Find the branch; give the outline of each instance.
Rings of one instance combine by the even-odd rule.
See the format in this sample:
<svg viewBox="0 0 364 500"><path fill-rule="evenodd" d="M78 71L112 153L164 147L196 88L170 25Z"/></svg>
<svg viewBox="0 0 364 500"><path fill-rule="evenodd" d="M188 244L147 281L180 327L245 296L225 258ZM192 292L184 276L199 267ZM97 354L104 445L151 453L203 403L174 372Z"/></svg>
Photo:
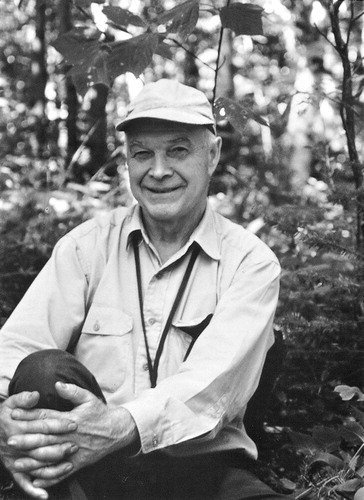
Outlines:
<svg viewBox="0 0 364 500"><path fill-rule="evenodd" d="M221 66L219 66L219 62L221 51L223 36L224 31L224 27L222 26L221 25L219 39L217 56L215 73L214 84L212 102L213 106L216 98L218 72ZM230 3L230 0L227 0L226 6L229 7Z"/></svg>
<svg viewBox="0 0 364 500"><path fill-rule="evenodd" d="M84 148L86 143L95 131L100 122L100 119L99 119L95 121L95 122L89 130L82 142L74 154L66 170L70 170L71 168L76 162L79 158Z"/></svg>
<svg viewBox="0 0 364 500"><path fill-rule="evenodd" d="M336 51L338 50L335 44L331 42L325 33L318 27L316 23L314 23L314 26L318 33L333 47Z"/></svg>
<svg viewBox="0 0 364 500"><path fill-rule="evenodd" d="M362 12L355 17L354 17L352 21L353 23L353 24L358 20L364 15L364 11L362 11Z"/></svg>
<svg viewBox="0 0 364 500"><path fill-rule="evenodd" d="M333 7L336 15L337 15L340 8L342 4L346 0L337 0L335 4L333 4Z"/></svg>
<svg viewBox="0 0 364 500"><path fill-rule="evenodd" d="M174 38L168 38L166 39L170 40L185 51L186 53L194 58L202 64L210 69L210 70L215 71L213 67L206 63L192 52L184 46L184 45Z"/></svg>

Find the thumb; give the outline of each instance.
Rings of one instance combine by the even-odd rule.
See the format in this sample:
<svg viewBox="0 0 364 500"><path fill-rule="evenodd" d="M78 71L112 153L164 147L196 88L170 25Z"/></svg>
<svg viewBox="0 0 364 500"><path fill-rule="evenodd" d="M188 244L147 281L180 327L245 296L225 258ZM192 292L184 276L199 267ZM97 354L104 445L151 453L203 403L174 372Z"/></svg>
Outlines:
<svg viewBox="0 0 364 500"><path fill-rule="evenodd" d="M98 398L89 391L78 386L74 384L67 383L61 382L56 382L55 386L58 394L64 399L71 401L75 406L79 406L83 404L91 401Z"/></svg>

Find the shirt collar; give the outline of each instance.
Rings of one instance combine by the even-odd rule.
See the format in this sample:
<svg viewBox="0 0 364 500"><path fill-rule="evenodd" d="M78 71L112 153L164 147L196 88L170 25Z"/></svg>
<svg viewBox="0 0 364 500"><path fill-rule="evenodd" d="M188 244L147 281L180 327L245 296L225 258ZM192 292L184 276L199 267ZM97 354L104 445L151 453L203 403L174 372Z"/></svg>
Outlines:
<svg viewBox="0 0 364 500"><path fill-rule="evenodd" d="M204 214L200 222L191 235L184 248L190 246L195 240L201 248L208 256L214 260L221 260L221 255L218 242L218 236L215 224L215 220L213 211L209 203L208 203ZM133 233L139 232L147 244L150 245L150 241L143 225L140 207L139 205L135 205L132 210L126 230L127 230L127 247L129 244Z"/></svg>
<svg viewBox="0 0 364 500"><path fill-rule="evenodd" d="M199 224L193 232L190 238L190 242L196 241L207 255L214 260L221 260L221 255L218 242L218 236L215 224L215 220L214 213L209 203L208 203L204 214Z"/></svg>

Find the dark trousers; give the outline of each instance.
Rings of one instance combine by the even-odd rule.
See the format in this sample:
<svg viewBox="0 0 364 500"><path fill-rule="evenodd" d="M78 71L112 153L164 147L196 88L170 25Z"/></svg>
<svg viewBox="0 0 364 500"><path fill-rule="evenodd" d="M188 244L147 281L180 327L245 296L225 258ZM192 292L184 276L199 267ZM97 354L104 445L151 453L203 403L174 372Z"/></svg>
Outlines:
<svg viewBox="0 0 364 500"><path fill-rule="evenodd" d="M178 458L159 452L127 458L124 452L110 455L99 462L76 473L71 479L56 487L50 489L50 497L56 500L227 500L291 498L276 493L252 474L248 469L249 463L238 451L217 454ZM70 410L70 403L58 397L54 387L56 380L75 384L89 390L105 402L104 397L95 377L69 353L52 349L34 353L23 360L19 365L9 386L9 395L24 391L38 390L41 395L39 407L56 409L62 411Z"/></svg>

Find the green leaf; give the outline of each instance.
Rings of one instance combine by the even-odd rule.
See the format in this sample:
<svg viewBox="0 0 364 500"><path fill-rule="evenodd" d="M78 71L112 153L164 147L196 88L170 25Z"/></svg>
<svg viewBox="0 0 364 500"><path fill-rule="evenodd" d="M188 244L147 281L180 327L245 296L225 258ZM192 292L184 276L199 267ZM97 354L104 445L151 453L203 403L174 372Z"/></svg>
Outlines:
<svg viewBox="0 0 364 500"><path fill-rule="evenodd" d="M90 7L92 3L102 4L105 3L105 0L74 0L73 4L74 3L77 7L83 8L87 8Z"/></svg>
<svg viewBox="0 0 364 500"><path fill-rule="evenodd" d="M170 46L166 43L162 41L162 42L159 43L155 50L155 54L157 54L164 58L168 59L173 60L173 53Z"/></svg>
<svg viewBox="0 0 364 500"><path fill-rule="evenodd" d="M66 63L73 65L79 65L85 68L88 68L99 52L100 44L99 40L101 33L99 30L85 27L77 27L59 36L52 44L56 50L62 54Z"/></svg>
<svg viewBox="0 0 364 500"><path fill-rule="evenodd" d="M361 440L363 443L364 441L364 429L358 422L351 421L347 422L346 421L341 431L341 433L344 438L346 438L351 435L355 436Z"/></svg>
<svg viewBox="0 0 364 500"><path fill-rule="evenodd" d="M352 398L357 397L359 402L360 401L364 401L364 395L359 388L354 386L355 387L344 385L339 385L335 387L334 392L338 392L343 401L351 400Z"/></svg>
<svg viewBox="0 0 364 500"><path fill-rule="evenodd" d="M315 465L322 464L327 465L334 469L340 469L345 467L345 465L344 461L334 455L327 453L322 452L315 455L309 463L310 468L311 467Z"/></svg>
<svg viewBox="0 0 364 500"><path fill-rule="evenodd" d="M353 405L350 410L351 413L360 424L364 427L364 413L355 407Z"/></svg>
<svg viewBox="0 0 364 500"><path fill-rule="evenodd" d="M251 110L228 98L222 97L217 99L214 105L214 110L217 120L226 119L231 123L233 127L241 133L244 133L245 128L247 123L249 119L252 119L263 125L267 126L268 125L266 121L256 113Z"/></svg>
<svg viewBox="0 0 364 500"><path fill-rule="evenodd" d="M132 13L128 10L115 6L107 5L103 7L102 11L107 18L115 24L122 27L126 28L130 24L134 26L141 27L145 27L146 25L142 19L138 16Z"/></svg>
<svg viewBox="0 0 364 500"><path fill-rule="evenodd" d="M195 28L199 15L199 4L198 0L187 0L187 1L163 13L158 20L160 25L165 25L166 27L167 33L177 33L182 38L186 38Z"/></svg>
<svg viewBox="0 0 364 500"><path fill-rule="evenodd" d="M291 441L293 445L296 449L299 452L312 455L316 453L318 449L318 445L310 435L302 433L296 432L290 432L289 435Z"/></svg>
<svg viewBox="0 0 364 500"><path fill-rule="evenodd" d="M364 487L362 488L361 488L355 493L354 498L353 500L364 500Z"/></svg>
<svg viewBox="0 0 364 500"><path fill-rule="evenodd" d="M321 449L330 452L334 451L339 449L341 440L339 434L336 429L331 428L323 426L316 426L312 432L312 436L316 442L320 445Z"/></svg>
<svg viewBox="0 0 364 500"><path fill-rule="evenodd" d="M220 10L220 15L221 23L224 28L228 28L234 31L236 35L263 35L262 17L262 13L264 9L257 5L251 4L232 3L231 5L224 7Z"/></svg>
<svg viewBox="0 0 364 500"><path fill-rule="evenodd" d="M72 76L72 80L77 92L80 96L84 97L90 87L90 80L88 75L83 72L78 73L71 70L69 73L70 76Z"/></svg>
<svg viewBox="0 0 364 500"><path fill-rule="evenodd" d="M111 50L107 60L108 75L112 80L116 77L127 72L132 72L135 76L139 76L142 72L150 63L158 44L159 38L157 34L147 33L119 42L114 42L110 44Z"/></svg>
<svg viewBox="0 0 364 500"><path fill-rule="evenodd" d="M334 491L337 491L350 494L351 493L355 493L358 489L363 484L363 480L359 478L354 478L356 479L351 479L343 483L338 485L333 488Z"/></svg>
<svg viewBox="0 0 364 500"><path fill-rule="evenodd" d="M362 478L364 478L364 466L361 466L356 472L356 474Z"/></svg>
<svg viewBox="0 0 364 500"><path fill-rule="evenodd" d="M92 85L99 83L110 86L111 80L107 71L107 58L111 49L109 45L99 41L101 33L97 30L84 27L78 27L60 36L53 44L53 45L63 56L66 63L72 65L72 69L68 73L72 78L78 93L83 96Z"/></svg>
<svg viewBox="0 0 364 500"><path fill-rule="evenodd" d="M78 93L82 96L84 96L89 88L96 84L102 84L108 87L112 84L107 69L107 63L108 51L104 50L100 50L90 65L86 69L81 65L75 65L69 73L72 77L75 86Z"/></svg>

